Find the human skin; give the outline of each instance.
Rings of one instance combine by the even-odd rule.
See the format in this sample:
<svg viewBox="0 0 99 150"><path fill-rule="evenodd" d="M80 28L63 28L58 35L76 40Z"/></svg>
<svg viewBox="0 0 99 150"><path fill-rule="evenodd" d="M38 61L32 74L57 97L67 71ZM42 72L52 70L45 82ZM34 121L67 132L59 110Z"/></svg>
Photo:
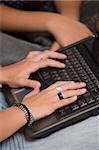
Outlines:
<svg viewBox="0 0 99 150"><path fill-rule="evenodd" d="M69 104L77 100L77 96L84 94L86 91L86 84L82 82L76 82L70 81L67 82L63 81L57 82L52 85L46 89L40 92L39 87L40 89L40 83L36 81L29 80L28 78L30 74L30 73L34 72L40 68L49 66L52 67L65 68L64 64L57 61L50 59L53 58L63 59L67 57L66 56L62 54L57 53L57 52L49 51L47 51L43 52L32 52L23 60L18 63L8 66L9 67L0 68L0 83L4 83L7 84L12 87L18 87L27 86L35 89L30 93L24 97L22 103L27 106L27 107L33 116L35 120L35 121L45 117L46 116L50 115L52 113L57 109L61 107ZM12 106L2 111L0 111L0 141L2 141L7 138L13 134L27 123L24 113L22 110L15 106ZM60 101L57 95L59 93L58 92L55 87L61 87L61 91L63 95L64 99L65 100Z"/></svg>
<svg viewBox="0 0 99 150"><path fill-rule="evenodd" d="M39 12L33 11L35 12L29 11L25 11L19 10L4 6L0 6L0 15L1 13L0 26L1 30L5 31L14 32L12 31L22 32L47 31L51 33L54 36L55 40L50 49L54 51L59 49L59 48L63 47L80 40L91 35L92 34L90 30L82 23L79 21L80 11L81 1L71 1L65 0L67 1L55 1L56 8L58 12L59 13L49 12Z"/></svg>

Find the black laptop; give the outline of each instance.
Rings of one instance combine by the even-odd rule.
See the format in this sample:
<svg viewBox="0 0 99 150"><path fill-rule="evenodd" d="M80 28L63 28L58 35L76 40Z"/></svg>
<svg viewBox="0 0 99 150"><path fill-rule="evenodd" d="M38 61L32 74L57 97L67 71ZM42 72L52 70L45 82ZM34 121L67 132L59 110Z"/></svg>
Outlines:
<svg viewBox="0 0 99 150"><path fill-rule="evenodd" d="M61 108L57 110L52 114L51 115L33 123L30 127L25 126L24 128L23 126L23 131L27 139L32 140L30 139L40 138L44 137L58 130L71 125L89 117L94 115L98 115L99 113L99 40L98 36L92 36L89 37L63 48L59 50L59 52L67 55L67 59L61 61L66 64L66 67L62 69L54 68L46 67L48 68L41 69L35 73L31 74L30 78L33 79L40 81L42 86L41 85L41 90L45 89L46 88L52 84L57 81L68 81L72 80L77 81L82 81L86 82L87 86L87 93L81 96L79 96L77 101L67 106ZM31 91L31 89L27 88L16 89L12 89L5 85L3 85L3 91L6 97L7 102L10 106L14 104L13 103L17 102L21 102L24 96L25 95Z"/></svg>

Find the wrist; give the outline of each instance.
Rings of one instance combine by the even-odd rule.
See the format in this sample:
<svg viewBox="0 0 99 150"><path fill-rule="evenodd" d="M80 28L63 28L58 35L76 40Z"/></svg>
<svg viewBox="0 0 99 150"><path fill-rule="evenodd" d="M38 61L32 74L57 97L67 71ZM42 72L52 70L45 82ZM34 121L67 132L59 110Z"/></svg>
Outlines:
<svg viewBox="0 0 99 150"><path fill-rule="evenodd" d="M61 15L62 15L70 19L72 19L76 21L79 21L80 19L80 13L74 13L68 12L70 13L63 11L62 10Z"/></svg>
<svg viewBox="0 0 99 150"><path fill-rule="evenodd" d="M49 21L49 19L50 21L52 17L53 19L54 13L52 12L45 12L47 13L43 12L33 12L33 14L32 12L30 16L30 13L28 13L28 17L29 23L27 21L28 30L33 31L48 31L49 33L48 27L47 29L47 25ZM40 17L39 19L37 18ZM31 19L32 18L34 19Z"/></svg>
<svg viewBox="0 0 99 150"><path fill-rule="evenodd" d="M17 114L18 118L22 118L20 120L21 127L23 127L27 122L24 112L20 109L14 105L10 107L13 111L14 112Z"/></svg>
<svg viewBox="0 0 99 150"><path fill-rule="evenodd" d="M56 25L59 25L56 23L60 22L61 18L65 17L61 15L56 13L50 13L48 18L46 22L46 27L47 31L53 34L53 29L55 29Z"/></svg>
<svg viewBox="0 0 99 150"><path fill-rule="evenodd" d="M4 68L0 67L0 83L2 84L7 82L7 79L6 74L4 70L6 70Z"/></svg>
<svg viewBox="0 0 99 150"><path fill-rule="evenodd" d="M19 108L24 114L27 126L29 126L35 121L33 116L28 108L25 104L19 103L21 104L15 104L15 106Z"/></svg>
<svg viewBox="0 0 99 150"><path fill-rule="evenodd" d="M81 20L80 19L79 15L75 16L72 14L67 14L69 15L63 14L62 15L70 19L77 21Z"/></svg>

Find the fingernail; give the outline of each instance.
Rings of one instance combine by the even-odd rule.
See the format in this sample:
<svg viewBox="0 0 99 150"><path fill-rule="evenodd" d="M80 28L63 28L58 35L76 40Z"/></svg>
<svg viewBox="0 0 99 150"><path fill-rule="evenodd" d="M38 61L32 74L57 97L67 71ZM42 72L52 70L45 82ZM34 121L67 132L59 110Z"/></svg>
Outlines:
<svg viewBox="0 0 99 150"><path fill-rule="evenodd" d="M74 95L73 100L77 100L77 96L75 96Z"/></svg>
<svg viewBox="0 0 99 150"><path fill-rule="evenodd" d="M64 63L63 63L61 63L61 67L63 67L64 69L65 65Z"/></svg>
<svg viewBox="0 0 99 150"><path fill-rule="evenodd" d="M37 86L40 87L41 87L41 86L40 82L37 82Z"/></svg>
<svg viewBox="0 0 99 150"><path fill-rule="evenodd" d="M86 86L86 83L84 82L79 83L82 85L80 86Z"/></svg>
<svg viewBox="0 0 99 150"><path fill-rule="evenodd" d="M82 93L86 93L87 90L86 89L82 89L81 91Z"/></svg>
<svg viewBox="0 0 99 150"><path fill-rule="evenodd" d="M66 58L68 57L64 54L61 55L65 58Z"/></svg>
<svg viewBox="0 0 99 150"><path fill-rule="evenodd" d="M75 81L70 81L70 83L75 83Z"/></svg>

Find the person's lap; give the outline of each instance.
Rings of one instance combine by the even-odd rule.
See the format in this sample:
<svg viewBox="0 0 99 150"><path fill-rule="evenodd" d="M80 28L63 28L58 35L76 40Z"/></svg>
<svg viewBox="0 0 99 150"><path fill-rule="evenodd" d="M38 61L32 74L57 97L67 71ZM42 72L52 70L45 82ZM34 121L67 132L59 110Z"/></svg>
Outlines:
<svg viewBox="0 0 99 150"><path fill-rule="evenodd" d="M3 150L33 150L51 150L72 150L98 150L99 148L99 116L95 116L97 117L91 117L88 119L76 124L61 130L56 132L49 136L45 138L40 139L33 141L27 141L22 133L18 132L3 142L1 144L0 149ZM0 92L0 103L2 103L4 108L4 105L7 106L4 98L2 94Z"/></svg>
<svg viewBox="0 0 99 150"><path fill-rule="evenodd" d="M9 138L0 144L0 150L34 150L58 150L98 150L99 148L99 124L99 116L95 116L97 117L92 117L86 120L81 122L74 125L61 130L45 138L38 140L37 140L30 142L25 139L23 134L18 132L14 135ZM29 50L38 49L42 48L36 45L29 44L25 42L21 41L18 40L9 36L7 36L3 34L2 39L2 43L3 41L0 52L2 52L3 49L3 53L1 53L1 57L3 57L3 55L5 55L5 59L3 60L2 64L6 65L10 63L13 63L23 58L28 52ZM7 107L7 105L3 96L1 92L0 94L0 100L1 108L3 108ZM9 54L7 50L8 48L11 55L7 55ZM3 61L5 60L6 62ZM6 42L7 40L7 44ZM5 45L4 43L5 41Z"/></svg>

